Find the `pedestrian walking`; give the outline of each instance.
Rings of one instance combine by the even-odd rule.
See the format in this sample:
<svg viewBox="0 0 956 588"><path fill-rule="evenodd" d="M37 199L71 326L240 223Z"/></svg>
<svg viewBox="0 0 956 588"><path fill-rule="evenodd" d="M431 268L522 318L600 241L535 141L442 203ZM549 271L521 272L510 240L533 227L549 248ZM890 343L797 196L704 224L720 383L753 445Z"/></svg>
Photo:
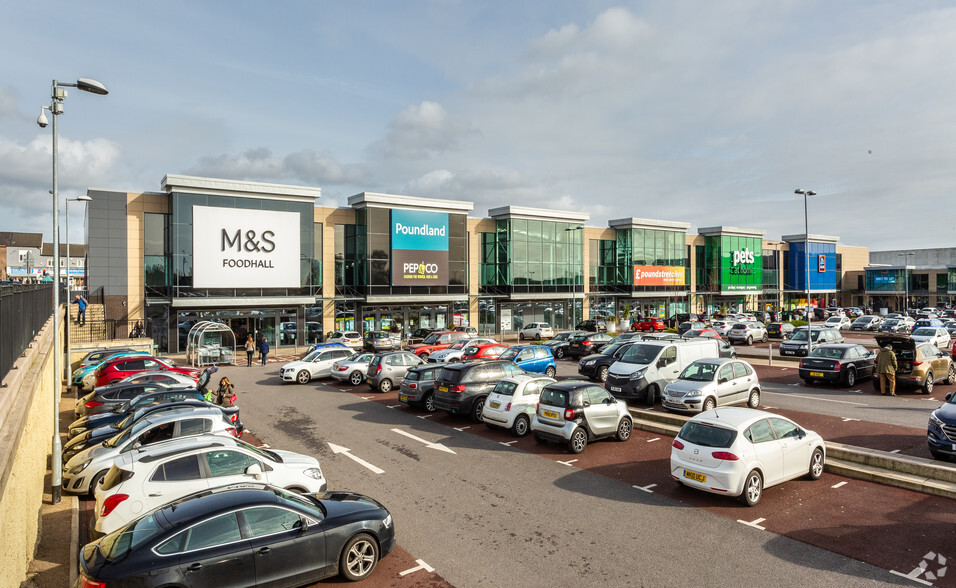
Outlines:
<svg viewBox="0 0 956 588"><path fill-rule="evenodd" d="M234 406L237 399L237 396L233 386L227 377L223 377L220 381L219 386L214 396L213 402L217 405L229 408Z"/></svg>
<svg viewBox="0 0 956 588"><path fill-rule="evenodd" d="M245 344L245 348L247 356L247 368L252 366L253 355L256 347L251 334L247 336Z"/></svg>
<svg viewBox="0 0 956 588"><path fill-rule="evenodd" d="M85 314L88 303L86 299L82 296L80 294L76 294L74 300L71 304L78 304L78 311L76 323L78 325L85 325Z"/></svg>
<svg viewBox="0 0 956 588"><path fill-rule="evenodd" d="M267 362L267 356L270 349L269 344L265 336L263 335L260 342L259 347L260 352L261 356L261 362L264 367Z"/></svg>
<svg viewBox="0 0 956 588"><path fill-rule="evenodd" d="M896 396L895 389L895 372L897 368L897 359L891 346L889 345L881 348L877 358L877 371L880 381L881 395L886 395L887 393L891 396Z"/></svg>

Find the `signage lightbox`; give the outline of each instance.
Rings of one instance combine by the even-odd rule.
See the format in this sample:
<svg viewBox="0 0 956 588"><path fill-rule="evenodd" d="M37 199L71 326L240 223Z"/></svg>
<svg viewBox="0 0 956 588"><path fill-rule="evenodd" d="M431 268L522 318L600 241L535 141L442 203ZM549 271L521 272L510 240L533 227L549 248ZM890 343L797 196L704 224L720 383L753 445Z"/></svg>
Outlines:
<svg viewBox="0 0 956 588"><path fill-rule="evenodd" d="M300 271L300 224L299 213L277 211L193 206L193 288L297 288L301 286Z"/></svg>
<svg viewBox="0 0 956 588"><path fill-rule="evenodd" d="M685 267L681 266L643 266L635 265L633 269L633 286L685 286Z"/></svg>
<svg viewBox="0 0 956 588"><path fill-rule="evenodd" d="M447 213L393 209L391 213L391 284L398 286L415 286L448 285L449 229L449 217Z"/></svg>

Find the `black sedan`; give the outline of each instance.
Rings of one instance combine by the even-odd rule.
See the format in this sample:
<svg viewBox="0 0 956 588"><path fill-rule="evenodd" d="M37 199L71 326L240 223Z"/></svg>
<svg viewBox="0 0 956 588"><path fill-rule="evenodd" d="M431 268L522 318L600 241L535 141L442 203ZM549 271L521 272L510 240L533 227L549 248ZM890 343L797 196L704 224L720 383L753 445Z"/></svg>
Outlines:
<svg viewBox="0 0 956 588"><path fill-rule="evenodd" d="M793 332L795 328L793 324L788 322L775 322L768 325L767 328L768 337L784 339L789 337Z"/></svg>
<svg viewBox="0 0 956 588"><path fill-rule="evenodd" d="M593 381L602 382L606 381L609 367L622 356L627 347L634 342L611 343L600 350L597 354L588 355L580 359L578 363L578 373L587 377Z"/></svg>
<svg viewBox="0 0 956 588"><path fill-rule="evenodd" d="M857 344L826 344L813 349L809 356L802 358L799 365L799 375L808 384L818 381L822 381L834 383L842 383L850 387L862 378L871 378L875 373L876 354Z"/></svg>
<svg viewBox="0 0 956 588"><path fill-rule="evenodd" d="M144 406L191 400L205 402L205 397L202 391L194 390L164 390L141 395L108 411L79 418L69 425L68 429L70 438L76 436L86 431L120 421L130 413ZM229 412L231 421L233 413ZM234 413L238 416L238 408Z"/></svg>
<svg viewBox="0 0 956 588"><path fill-rule="evenodd" d="M567 355L576 358L598 352L612 339L611 334L603 333L591 333L583 335L576 335L570 338L568 347L566 351Z"/></svg>
<svg viewBox="0 0 956 588"><path fill-rule="evenodd" d="M548 347L555 359L563 359L567 354L567 349L569 344L569 340L572 336L588 334L586 331L567 331L557 333L553 338L543 343L546 347Z"/></svg>
<svg viewBox="0 0 956 588"><path fill-rule="evenodd" d="M396 543L393 519L383 505L364 495L341 492L301 495L263 484L243 484L201 491L156 509L117 531L84 546L81 553L79 575L73 587L98 586L215 586L219 588L259 585L300 586L339 574L352 581L365 579L371 575L378 561L392 550Z"/></svg>

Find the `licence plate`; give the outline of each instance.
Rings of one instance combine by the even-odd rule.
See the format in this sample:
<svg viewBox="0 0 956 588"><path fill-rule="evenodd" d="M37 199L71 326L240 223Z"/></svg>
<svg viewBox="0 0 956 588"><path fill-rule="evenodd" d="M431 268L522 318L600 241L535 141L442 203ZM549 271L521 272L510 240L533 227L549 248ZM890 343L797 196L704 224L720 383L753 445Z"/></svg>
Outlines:
<svg viewBox="0 0 956 588"><path fill-rule="evenodd" d="M400 401L407 402L409 397L405 394L400 394L399 397Z"/></svg>
<svg viewBox="0 0 956 588"><path fill-rule="evenodd" d="M684 473L684 477L690 479L694 480L701 483L706 483L706 475L690 471L685 469Z"/></svg>
<svg viewBox="0 0 956 588"><path fill-rule="evenodd" d="M449 390L450 389L446 386L439 386L439 391L444 392L448 392Z"/></svg>
<svg viewBox="0 0 956 588"><path fill-rule="evenodd" d="M783 355L791 355L794 353L791 351L786 350L782 350L779 352Z"/></svg>
<svg viewBox="0 0 956 588"><path fill-rule="evenodd" d="M500 402L492 402L487 405L491 407L492 408L497 408L502 405L501 404Z"/></svg>
<svg viewBox="0 0 956 588"><path fill-rule="evenodd" d="M812 372L811 370L810 375L812 377L824 377L824 374L821 372Z"/></svg>
<svg viewBox="0 0 956 588"><path fill-rule="evenodd" d="M611 387L608 389L612 392L621 392L621 388L619 387Z"/></svg>
<svg viewBox="0 0 956 588"><path fill-rule="evenodd" d="M554 411L544 410L542 415L548 418L557 419L558 417L558 413Z"/></svg>

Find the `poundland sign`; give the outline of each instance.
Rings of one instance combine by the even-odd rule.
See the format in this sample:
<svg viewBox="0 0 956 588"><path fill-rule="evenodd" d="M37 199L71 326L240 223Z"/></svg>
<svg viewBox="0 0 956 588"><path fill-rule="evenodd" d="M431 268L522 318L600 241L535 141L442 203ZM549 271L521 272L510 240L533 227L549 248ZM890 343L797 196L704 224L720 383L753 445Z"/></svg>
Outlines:
<svg viewBox="0 0 956 588"><path fill-rule="evenodd" d="M448 285L448 255L449 245L448 232L449 218L447 213L392 209L391 214L391 285L410 285L415 286Z"/></svg>

